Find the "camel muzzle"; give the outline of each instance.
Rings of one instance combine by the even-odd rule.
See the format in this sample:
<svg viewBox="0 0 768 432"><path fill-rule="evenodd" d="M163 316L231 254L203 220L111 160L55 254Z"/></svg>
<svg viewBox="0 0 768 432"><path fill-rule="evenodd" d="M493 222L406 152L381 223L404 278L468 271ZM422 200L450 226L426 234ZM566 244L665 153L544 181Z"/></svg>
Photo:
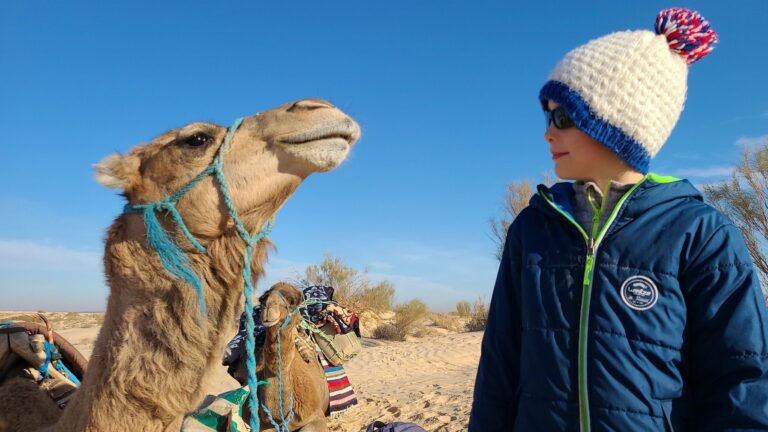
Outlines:
<svg viewBox="0 0 768 432"><path fill-rule="evenodd" d="M330 124L326 124L316 129L294 133L277 137L279 143L290 145L300 145L318 141L335 140L339 140L343 141L350 146L354 144L359 136L359 127L352 121L348 118Z"/></svg>
<svg viewBox="0 0 768 432"><path fill-rule="evenodd" d="M279 310L276 310L277 306L273 306L270 308L265 308L263 312L262 320L262 324L266 327L272 327L277 324L281 322L281 314Z"/></svg>

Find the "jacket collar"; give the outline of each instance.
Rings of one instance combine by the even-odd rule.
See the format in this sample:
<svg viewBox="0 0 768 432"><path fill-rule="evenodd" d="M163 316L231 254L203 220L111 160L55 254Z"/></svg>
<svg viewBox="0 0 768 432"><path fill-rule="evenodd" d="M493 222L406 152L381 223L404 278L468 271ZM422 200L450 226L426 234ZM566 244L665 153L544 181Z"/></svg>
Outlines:
<svg viewBox="0 0 768 432"><path fill-rule="evenodd" d="M648 173L635 188L627 192L629 196L622 204L609 233L618 229L652 208L671 201L690 199L703 201L703 196L688 180L652 173ZM548 201L552 203L567 213L572 216L573 212L574 182L561 182L549 187L540 184L537 188L537 193L532 196L529 205L539 211L561 217Z"/></svg>

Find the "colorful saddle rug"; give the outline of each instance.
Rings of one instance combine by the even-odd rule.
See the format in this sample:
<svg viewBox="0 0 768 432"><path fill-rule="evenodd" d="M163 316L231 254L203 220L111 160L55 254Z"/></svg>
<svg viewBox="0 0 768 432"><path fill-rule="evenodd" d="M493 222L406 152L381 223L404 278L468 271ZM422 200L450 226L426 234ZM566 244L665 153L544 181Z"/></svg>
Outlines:
<svg viewBox="0 0 768 432"><path fill-rule="evenodd" d="M359 403L358 402L352 386L343 367L330 365L321 353L319 355L329 389L330 402L329 410L331 415L340 413Z"/></svg>

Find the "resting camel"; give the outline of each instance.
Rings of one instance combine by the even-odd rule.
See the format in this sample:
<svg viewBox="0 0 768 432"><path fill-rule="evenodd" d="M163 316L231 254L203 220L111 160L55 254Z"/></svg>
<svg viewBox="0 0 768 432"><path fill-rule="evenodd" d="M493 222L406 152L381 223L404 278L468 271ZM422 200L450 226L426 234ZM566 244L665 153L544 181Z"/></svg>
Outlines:
<svg viewBox="0 0 768 432"><path fill-rule="evenodd" d="M288 323L285 323L286 318L302 301L303 297L301 292L290 284L282 282L276 284L263 294L260 300L262 307L262 322L267 328L264 346L257 368L259 379L267 381L267 385L260 388L260 399L272 414L275 421L280 424L280 411L278 387L278 364L277 337L279 332L280 336L281 365L283 410L287 419L291 400L290 395L293 395L293 404L294 416L288 427L289 431L316 432L327 432L326 415L329 405L329 390L322 367L316 357L304 359L296 345L297 329L301 316L298 312L293 313ZM265 412L262 408L260 416L262 428L272 426Z"/></svg>
<svg viewBox="0 0 768 432"><path fill-rule="evenodd" d="M204 397L208 376L220 364L226 342L234 332L238 317L243 308L244 260L246 248L229 213L219 183L209 175L179 200L176 207L191 236L207 249L204 254L194 247L167 212L158 212L159 221L184 252L201 283L205 306L203 317L195 288L166 270L157 252L149 243L145 221L141 213L124 213L113 222L106 235L104 260L106 279L110 289L105 317L80 389L61 413L33 382L17 377L0 385L0 430L99 431L178 431L184 414L193 410ZM312 173L328 171L341 164L360 135L359 127L352 119L326 101L306 98L247 118L234 134L227 151L221 155L231 200L247 232L253 235L261 230L305 178ZM113 154L95 166L100 184L121 190L129 204L151 203L173 194L212 163L227 133L227 128L211 123L193 123L158 136L149 144L138 146L125 155ZM255 247L251 262L253 283L260 275L270 242L262 238Z"/></svg>

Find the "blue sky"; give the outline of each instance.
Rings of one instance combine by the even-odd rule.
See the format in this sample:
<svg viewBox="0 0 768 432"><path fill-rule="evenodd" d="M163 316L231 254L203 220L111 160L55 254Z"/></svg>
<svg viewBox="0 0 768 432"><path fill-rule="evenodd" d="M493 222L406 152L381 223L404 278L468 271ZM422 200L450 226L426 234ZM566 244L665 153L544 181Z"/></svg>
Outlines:
<svg viewBox="0 0 768 432"><path fill-rule="evenodd" d="M768 19L768 1L756 0L738 2L690 1L684 4L661 1L528 2L392 1L385 2L101 1L36 2L7 0L0 3L0 186L0 309L103 310L107 294L101 266L104 231L122 209L123 198L93 182L92 164L109 154L149 140L165 130L199 120L228 124L234 119L304 97L324 97L359 120L364 135L348 161L335 172L310 177L278 215L272 238L277 246L259 288L295 274L330 250L357 268L369 267L373 280L388 279L396 284L398 301L418 297L437 310L451 310L458 300L489 299L497 268L487 219L499 214L505 184L516 179L538 180L551 166L536 96L548 73L569 49L610 32L628 29L651 29L658 10L679 5L702 11L722 40L711 56L691 66L687 105L673 134L651 167L656 172L686 177L698 184L723 180L740 157L740 148L768 137L768 87L766 83L768 33L761 30Z"/></svg>

